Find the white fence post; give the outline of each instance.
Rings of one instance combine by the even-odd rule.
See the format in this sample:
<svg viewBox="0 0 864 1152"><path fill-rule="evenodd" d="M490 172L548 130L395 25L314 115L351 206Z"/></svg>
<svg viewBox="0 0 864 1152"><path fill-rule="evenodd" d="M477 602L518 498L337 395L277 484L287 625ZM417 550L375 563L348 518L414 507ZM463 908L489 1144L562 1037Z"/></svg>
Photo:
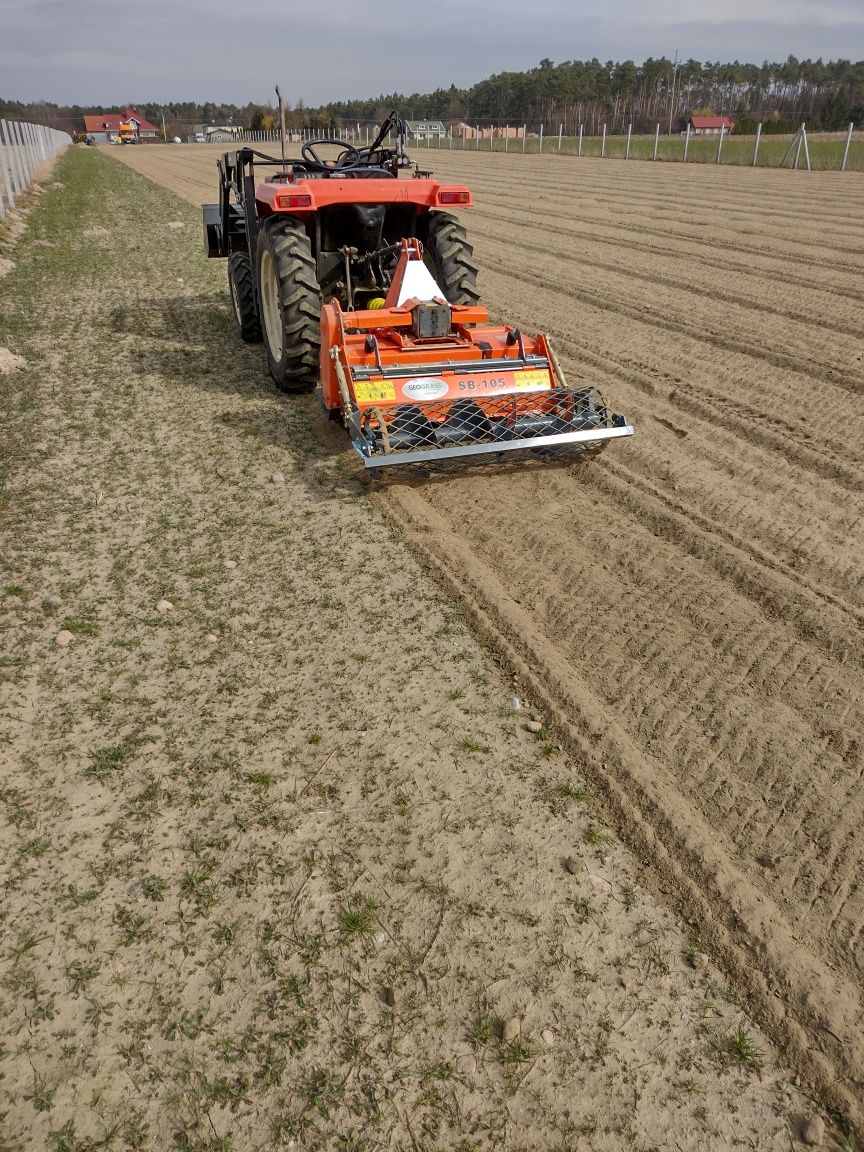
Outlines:
<svg viewBox="0 0 864 1152"><path fill-rule="evenodd" d="M505 152L509 151L509 123L505 128Z"/></svg>
<svg viewBox="0 0 864 1152"><path fill-rule="evenodd" d="M683 160L686 164L687 161L690 137L691 133L690 123L688 122L686 130L684 145L684 149Z"/></svg>
<svg viewBox="0 0 864 1152"><path fill-rule="evenodd" d="M628 126L628 131L626 147L625 155L625 159L629 159L632 131L632 122Z"/></svg>
<svg viewBox="0 0 864 1152"><path fill-rule="evenodd" d="M845 172L853 132L854 122L850 122L848 129L840 170Z"/></svg>
<svg viewBox="0 0 864 1152"><path fill-rule="evenodd" d="M558 143L557 152L560 156L562 142L563 124L559 124Z"/></svg>
<svg viewBox="0 0 864 1152"><path fill-rule="evenodd" d="M757 126L752 162L752 166L757 166L757 161L762 129L762 124L760 121Z"/></svg>
<svg viewBox="0 0 864 1152"><path fill-rule="evenodd" d="M9 130L5 121L0 120L0 166L3 170L4 182L6 194L6 203L11 208L15 208L15 192L13 186L13 178L11 162L11 146L9 142Z"/></svg>
<svg viewBox="0 0 864 1152"><path fill-rule="evenodd" d="M544 126L542 122L540 128L539 146L539 150L538 154L542 154L543 145Z"/></svg>
<svg viewBox="0 0 864 1152"><path fill-rule="evenodd" d="M494 126L490 124L490 151L494 150L493 149L494 133Z"/></svg>
<svg viewBox="0 0 864 1152"><path fill-rule="evenodd" d="M24 152L26 172L29 184L29 177L32 173L35 167L35 157L33 152L29 134L29 125L25 123L19 123L18 127Z"/></svg>
<svg viewBox="0 0 864 1152"><path fill-rule="evenodd" d="M31 169L24 136L23 125L17 122L13 124L13 130L17 138L17 142L18 148L17 152L19 167L21 173L22 183L22 189L29 187L30 182L29 178Z"/></svg>
<svg viewBox="0 0 864 1152"><path fill-rule="evenodd" d="M657 161L659 141L660 125L661 124L657 123L655 132L655 136L653 152L653 160Z"/></svg>
<svg viewBox="0 0 864 1152"><path fill-rule="evenodd" d="M809 150L805 124L802 124L802 128L801 128L807 171L811 171L811 166Z"/></svg>
<svg viewBox="0 0 864 1152"><path fill-rule="evenodd" d="M475 150L479 150L480 144L480 131L479 126L475 125L475 133L476 145Z"/></svg>
<svg viewBox="0 0 864 1152"><path fill-rule="evenodd" d="M577 154L580 158L582 153L583 131L583 126L580 122L579 129L578 150Z"/></svg>
<svg viewBox="0 0 864 1152"><path fill-rule="evenodd" d="M719 165L721 159L722 147L724 138L725 124L721 124L720 135L718 143L718 146L715 163Z"/></svg>
<svg viewBox="0 0 864 1152"><path fill-rule="evenodd" d="M14 163L12 139L8 123L4 120L0 120L0 137L3 147L2 151L4 176L8 191L7 204L14 206L15 197L20 191L17 176L17 171Z"/></svg>
<svg viewBox="0 0 864 1152"><path fill-rule="evenodd" d="M527 133L527 124L523 124L523 144L522 151L524 155L526 149Z"/></svg>
<svg viewBox="0 0 864 1152"><path fill-rule="evenodd" d="M66 133L38 124L0 120L0 167L2 174L0 185L0 219L16 206L16 201L30 186L33 172L41 165L72 143L71 137Z"/></svg>
<svg viewBox="0 0 864 1152"><path fill-rule="evenodd" d="M10 126L12 130L12 135L13 145L12 154L17 168L18 188L19 194L23 194L29 185L28 175L26 167L25 157L18 132L18 125L14 121Z"/></svg>
<svg viewBox="0 0 864 1152"><path fill-rule="evenodd" d="M602 134L601 153L601 158L605 158L606 135L607 127L604 122Z"/></svg>

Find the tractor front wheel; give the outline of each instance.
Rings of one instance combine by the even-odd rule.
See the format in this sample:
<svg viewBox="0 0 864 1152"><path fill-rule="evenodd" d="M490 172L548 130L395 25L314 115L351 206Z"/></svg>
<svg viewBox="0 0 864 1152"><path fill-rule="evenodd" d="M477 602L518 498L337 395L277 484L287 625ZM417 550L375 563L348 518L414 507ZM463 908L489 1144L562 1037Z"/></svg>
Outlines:
<svg viewBox="0 0 864 1152"><path fill-rule="evenodd" d="M428 213L425 235L420 236L424 246L424 261L450 304L473 305L479 301L479 292L477 288L477 266L473 258L473 247L468 243L466 230L456 217L446 212L432 211Z"/></svg>
<svg viewBox="0 0 864 1152"><path fill-rule="evenodd" d="M270 373L280 390L291 393L304 392L315 387L319 374L320 325L320 295L315 264L305 227L295 218L275 216L263 222L258 233L257 262L260 311Z"/></svg>
<svg viewBox="0 0 864 1152"><path fill-rule="evenodd" d="M248 343L259 343L262 338L260 321L255 305L253 276L250 257L244 252L235 252L228 257L228 276L233 310L241 338Z"/></svg>

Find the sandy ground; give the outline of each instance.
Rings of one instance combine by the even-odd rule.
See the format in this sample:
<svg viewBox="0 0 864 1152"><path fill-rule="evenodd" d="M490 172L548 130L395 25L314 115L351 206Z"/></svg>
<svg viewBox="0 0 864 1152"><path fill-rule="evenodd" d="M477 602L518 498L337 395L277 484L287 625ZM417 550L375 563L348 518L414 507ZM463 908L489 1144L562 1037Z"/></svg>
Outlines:
<svg viewBox="0 0 864 1152"><path fill-rule="evenodd" d="M862 540L864 217L860 174L799 173L445 152L433 157L438 176L471 183L478 205L466 217L482 271L482 297L497 316L555 337L570 377L595 383L639 427L635 441L608 451L599 467L574 466L391 486L381 504L533 686L607 798L610 812L663 889L692 918L800 1069L809 1068L836 1104L860 1118L864 1090L861 979L864 966L864 880L860 818L864 798ZM215 148L126 149L120 157L194 202L213 198Z"/></svg>
<svg viewBox="0 0 864 1152"><path fill-rule="evenodd" d="M812 1103L790 1083L741 994L757 977L729 986L704 953L721 948L719 897L679 929L667 907L697 882L701 826L689 825L690 856L666 840L668 808L641 812L625 700L650 678L652 560L689 542L638 516L606 495L624 467L609 454L595 469L485 475L483 489L459 479L387 488L373 504L358 484L338 429L325 429L310 402L289 403L269 386L259 350L236 342L220 265L201 258L197 212L158 187L79 148L8 253L15 266L0 286L3 344L26 363L0 382L4 414L0 842L4 888L0 989L5 1028L0 1076L1 1143L13 1149L517 1148L788 1149ZM620 605L603 619L586 594L624 595L626 576L650 602L630 601L644 655L620 681L621 701L593 714L587 705L607 682L612 634L622 635ZM669 892L664 904L644 890L634 858L597 815L606 809L640 848L652 836L658 868L645 877ZM402 523L422 560L461 593L450 600L408 552L382 512ZM595 668L577 671L575 624L593 636ZM466 607L481 635L507 656L516 679L466 627ZM692 599L694 616L714 606L704 576ZM629 813L618 789L624 769L635 773ZM677 555L679 591L700 557ZM743 914L732 940L760 937ZM731 654L718 644L711 673L719 676ZM524 728L533 713L545 723L536 736ZM518 509L506 494L521 491L532 502ZM656 713L659 683L642 710ZM492 485L502 507L483 507ZM800 1060L805 1091L815 1070ZM545 517L547 546L531 516Z"/></svg>

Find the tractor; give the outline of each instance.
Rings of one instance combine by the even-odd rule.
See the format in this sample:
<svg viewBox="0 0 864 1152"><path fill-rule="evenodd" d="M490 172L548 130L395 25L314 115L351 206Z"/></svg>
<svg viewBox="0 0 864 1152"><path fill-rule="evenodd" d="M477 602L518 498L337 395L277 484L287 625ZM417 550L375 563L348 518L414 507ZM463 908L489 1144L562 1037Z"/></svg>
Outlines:
<svg viewBox="0 0 864 1152"><path fill-rule="evenodd" d="M478 297L477 268L465 228L454 212L473 205L471 190L461 184L443 183L411 164L405 150L406 125L392 112L369 145L362 148L331 136L307 141L295 160L286 158L283 122L281 159L244 147L219 158L219 203L203 205L206 255L226 259L233 312L243 341L264 344L271 377L284 393L317 390L326 415L344 422L354 447L367 468L539 449L599 450L608 440L633 434L625 418L609 412L594 388L570 388L547 337L524 335L517 327L492 324Z"/></svg>

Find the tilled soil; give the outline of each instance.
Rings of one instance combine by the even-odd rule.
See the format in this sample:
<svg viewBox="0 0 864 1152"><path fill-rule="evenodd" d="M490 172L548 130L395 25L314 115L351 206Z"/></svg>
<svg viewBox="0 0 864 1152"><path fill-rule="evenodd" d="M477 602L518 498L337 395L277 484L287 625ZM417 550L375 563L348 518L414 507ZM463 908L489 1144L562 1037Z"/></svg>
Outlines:
<svg viewBox="0 0 864 1152"><path fill-rule="evenodd" d="M442 178L469 182L478 203L465 217L481 268L481 294L495 317L552 335L571 380L595 384L637 426L634 440L611 447L600 460L392 481L377 500L541 699L603 793L619 829L638 851L655 883L690 918L801 1070L816 1078L830 1099L860 1122L864 1083L861 980L864 967L864 851L860 831L864 781L864 656L862 587L864 484L864 354L860 321L864 287L864 179L856 174L804 173L444 152L420 155ZM215 198L215 147L119 151L120 158L193 202Z"/></svg>
<svg viewBox="0 0 864 1152"><path fill-rule="evenodd" d="M0 239L15 265L0 286L0 339L23 363L0 379L0 631L0 1015L0 1147L18 1150L310 1149L587 1150L788 1150L815 1106L808 1082L800 1092L740 997L706 956L698 925L682 926L638 881L633 858L598 817L598 804L552 715L530 698L531 677L508 676L360 488L336 426L328 433L312 403L280 397L261 368L261 350L237 343L221 266L201 258L196 208L89 149L77 148Z"/></svg>

